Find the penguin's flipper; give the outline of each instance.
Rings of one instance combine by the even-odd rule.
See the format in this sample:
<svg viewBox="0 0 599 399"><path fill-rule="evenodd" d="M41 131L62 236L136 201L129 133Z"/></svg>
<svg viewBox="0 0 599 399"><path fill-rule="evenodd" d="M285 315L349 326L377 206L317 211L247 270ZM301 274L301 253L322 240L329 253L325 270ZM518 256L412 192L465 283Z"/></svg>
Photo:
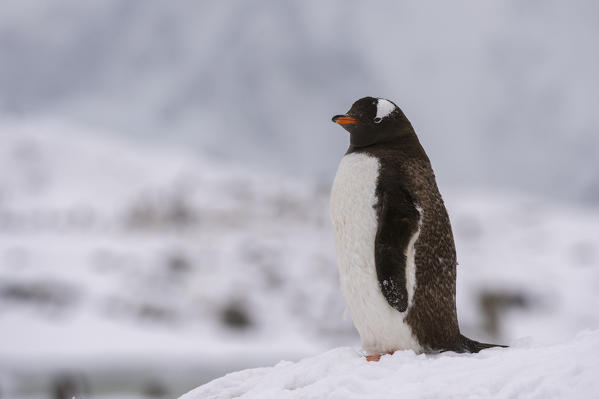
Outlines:
<svg viewBox="0 0 599 399"><path fill-rule="evenodd" d="M375 264L380 288L390 306L401 312L406 311L408 306L408 296L406 282L406 256L408 246L413 234L417 232L420 215L409 195L401 189L394 189L393 191L377 193L379 200L375 208L377 212L378 227L375 239Z"/></svg>

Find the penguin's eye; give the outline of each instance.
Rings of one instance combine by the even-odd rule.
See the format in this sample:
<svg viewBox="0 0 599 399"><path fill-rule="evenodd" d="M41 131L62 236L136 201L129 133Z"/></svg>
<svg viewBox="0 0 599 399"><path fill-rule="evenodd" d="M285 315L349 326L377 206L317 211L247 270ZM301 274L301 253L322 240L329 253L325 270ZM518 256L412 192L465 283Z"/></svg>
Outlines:
<svg viewBox="0 0 599 399"><path fill-rule="evenodd" d="M382 120L383 119L379 117L375 117L373 121L375 122L373 123L380 123Z"/></svg>

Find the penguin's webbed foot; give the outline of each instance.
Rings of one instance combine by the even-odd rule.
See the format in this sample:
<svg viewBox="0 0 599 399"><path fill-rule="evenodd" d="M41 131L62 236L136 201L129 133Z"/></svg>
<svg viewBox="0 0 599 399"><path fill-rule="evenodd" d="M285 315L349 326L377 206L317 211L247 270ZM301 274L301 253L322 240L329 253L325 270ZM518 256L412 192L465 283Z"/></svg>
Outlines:
<svg viewBox="0 0 599 399"><path fill-rule="evenodd" d="M392 355L392 353L379 353L381 354L370 355L366 355L366 360L370 362L378 362L383 355Z"/></svg>

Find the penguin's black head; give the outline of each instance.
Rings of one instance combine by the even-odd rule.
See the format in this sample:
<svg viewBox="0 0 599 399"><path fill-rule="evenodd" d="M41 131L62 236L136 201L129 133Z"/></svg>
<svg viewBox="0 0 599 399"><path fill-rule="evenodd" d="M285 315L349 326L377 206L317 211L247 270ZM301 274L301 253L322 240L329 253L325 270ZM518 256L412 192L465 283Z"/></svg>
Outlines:
<svg viewBox="0 0 599 399"><path fill-rule="evenodd" d="M357 147L363 147L390 140L400 136L406 129L411 130L411 126L401 109L392 102L386 99L370 97L365 97L355 102L346 114L337 115L332 118L332 121L340 125L351 134L350 141L352 146Z"/></svg>

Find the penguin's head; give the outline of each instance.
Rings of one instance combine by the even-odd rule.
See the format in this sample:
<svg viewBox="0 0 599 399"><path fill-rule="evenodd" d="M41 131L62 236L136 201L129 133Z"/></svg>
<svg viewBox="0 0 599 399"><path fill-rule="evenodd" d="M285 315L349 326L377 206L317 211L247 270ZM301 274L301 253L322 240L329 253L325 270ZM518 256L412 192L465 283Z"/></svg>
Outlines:
<svg viewBox="0 0 599 399"><path fill-rule="evenodd" d="M411 131L411 125L399 107L392 102L386 99L370 97L365 97L358 100L354 103L346 114L337 115L332 118L332 121L340 125L350 133L350 141L353 147L363 147L390 140L401 135L409 125Z"/></svg>

